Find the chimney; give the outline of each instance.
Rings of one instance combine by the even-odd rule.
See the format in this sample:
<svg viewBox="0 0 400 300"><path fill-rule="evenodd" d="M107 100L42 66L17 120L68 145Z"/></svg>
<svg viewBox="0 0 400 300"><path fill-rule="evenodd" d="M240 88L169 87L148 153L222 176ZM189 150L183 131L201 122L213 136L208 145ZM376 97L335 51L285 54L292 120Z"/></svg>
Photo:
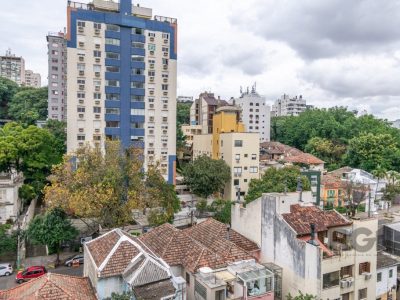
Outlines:
<svg viewBox="0 0 400 300"><path fill-rule="evenodd" d="M320 245L317 239L316 238L315 225L314 223L310 223L310 225L311 233L310 231L311 239L306 243L312 244L310 245L318 246Z"/></svg>

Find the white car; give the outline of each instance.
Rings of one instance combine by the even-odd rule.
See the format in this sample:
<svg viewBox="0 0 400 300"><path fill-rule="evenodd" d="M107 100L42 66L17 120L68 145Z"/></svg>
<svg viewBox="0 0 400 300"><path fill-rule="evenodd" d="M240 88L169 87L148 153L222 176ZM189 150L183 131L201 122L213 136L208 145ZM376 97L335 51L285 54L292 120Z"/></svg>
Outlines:
<svg viewBox="0 0 400 300"><path fill-rule="evenodd" d="M13 269L11 264L7 264L8 263L4 264L0 264L0 276L9 276L13 273Z"/></svg>

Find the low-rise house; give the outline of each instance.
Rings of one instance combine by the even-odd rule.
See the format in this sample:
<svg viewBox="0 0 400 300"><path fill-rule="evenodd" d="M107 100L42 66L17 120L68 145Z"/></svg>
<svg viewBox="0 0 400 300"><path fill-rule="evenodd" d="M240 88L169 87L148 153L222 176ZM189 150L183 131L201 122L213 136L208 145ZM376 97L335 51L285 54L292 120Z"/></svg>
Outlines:
<svg viewBox="0 0 400 300"><path fill-rule="evenodd" d="M31 280L14 288L8 290L0 291L0 300L40 300L44 299L49 300L71 299L78 300L94 300L98 299L94 290L88 278L86 277L78 277L58 274L48 273L40 277Z"/></svg>
<svg viewBox="0 0 400 300"><path fill-rule="evenodd" d="M124 292L133 291L137 299L180 299L184 300L185 283L183 279L172 276L170 268L163 259L159 258L138 239L119 229L115 229L99 237L84 244L84 276L88 276L97 293L100 300L111 296L112 293L122 294ZM147 298L149 294L151 297Z"/></svg>
<svg viewBox="0 0 400 300"><path fill-rule="evenodd" d="M229 299L251 299L250 291L255 295L257 291L254 287L256 278L244 278L245 274L248 270L260 275L259 279L264 278L271 278L271 272L265 267L255 262L259 259L260 249L256 243L251 241L228 226L211 218L192 227L182 230L177 229L170 224L164 224L143 235L138 239L171 266L172 273L176 276L184 277L186 280L187 300L199 299L216 300L224 299L227 294ZM255 299L270 299L274 297L273 288L259 285L260 293ZM243 278L239 279L241 273Z"/></svg>
<svg viewBox="0 0 400 300"><path fill-rule="evenodd" d="M377 270L376 299L383 300L392 300L396 299L397 283L397 267L400 263L400 261L394 257L380 250L377 255Z"/></svg>
<svg viewBox="0 0 400 300"><path fill-rule="evenodd" d="M344 198L343 200L344 193L344 189L345 187L342 180L339 178L328 173L323 176L322 181L322 187L321 185L322 195L323 205L326 206L339 207L344 205Z"/></svg>
<svg viewBox="0 0 400 300"><path fill-rule="evenodd" d="M21 200L18 195L18 190L23 184L23 178L22 173L19 173L14 170L14 171L0 173L0 224L3 224L7 222L7 220L11 220L15 221L22 209L22 204Z"/></svg>
<svg viewBox="0 0 400 300"><path fill-rule="evenodd" d="M232 228L243 235L261 244L261 260L279 265L283 269L282 290L284 298L289 294L296 295L299 291L313 295L320 299L342 299L346 300L361 299L375 299L376 285L376 239L377 219L351 220L346 218L335 211L324 211L308 203L301 203L288 206L283 194L264 194L263 196L247 204L245 208L237 203L232 211Z"/></svg>

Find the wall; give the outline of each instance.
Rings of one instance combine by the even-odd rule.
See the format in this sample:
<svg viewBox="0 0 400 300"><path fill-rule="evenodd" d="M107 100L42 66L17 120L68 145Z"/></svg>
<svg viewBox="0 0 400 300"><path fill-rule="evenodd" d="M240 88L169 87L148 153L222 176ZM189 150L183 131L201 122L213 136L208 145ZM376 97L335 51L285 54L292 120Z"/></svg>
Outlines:
<svg viewBox="0 0 400 300"><path fill-rule="evenodd" d="M397 286L397 268L396 266L392 266L390 267L382 268L377 270L377 273L382 273L382 280L376 284L376 298L380 297L384 298L386 293L391 292L392 292L392 288L393 286ZM392 270L393 274L393 275L390 279L389 277L389 270ZM395 299L395 292L394 294L392 299Z"/></svg>
<svg viewBox="0 0 400 300"><path fill-rule="evenodd" d="M235 204L231 209L231 223L232 229L240 233L249 239L261 246L261 201L256 200L249 203L244 207L239 204Z"/></svg>
<svg viewBox="0 0 400 300"><path fill-rule="evenodd" d="M212 156L212 135L210 134L200 134L202 135L197 135L193 136L193 159L195 159L199 156L204 155L206 155L210 157Z"/></svg>

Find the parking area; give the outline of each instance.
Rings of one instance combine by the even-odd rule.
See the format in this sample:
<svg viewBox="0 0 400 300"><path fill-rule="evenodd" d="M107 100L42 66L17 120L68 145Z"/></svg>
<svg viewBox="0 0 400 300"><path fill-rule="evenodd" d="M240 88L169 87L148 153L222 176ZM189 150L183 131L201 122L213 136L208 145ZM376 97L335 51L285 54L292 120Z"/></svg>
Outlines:
<svg viewBox="0 0 400 300"><path fill-rule="evenodd" d="M83 265L78 266L80 267L70 267L62 266L55 269L48 269L48 272L67 275L78 276L83 276ZM14 287L18 285L15 281L16 271L14 271L14 273L10 276L1 276L0 279L0 290L9 289Z"/></svg>

